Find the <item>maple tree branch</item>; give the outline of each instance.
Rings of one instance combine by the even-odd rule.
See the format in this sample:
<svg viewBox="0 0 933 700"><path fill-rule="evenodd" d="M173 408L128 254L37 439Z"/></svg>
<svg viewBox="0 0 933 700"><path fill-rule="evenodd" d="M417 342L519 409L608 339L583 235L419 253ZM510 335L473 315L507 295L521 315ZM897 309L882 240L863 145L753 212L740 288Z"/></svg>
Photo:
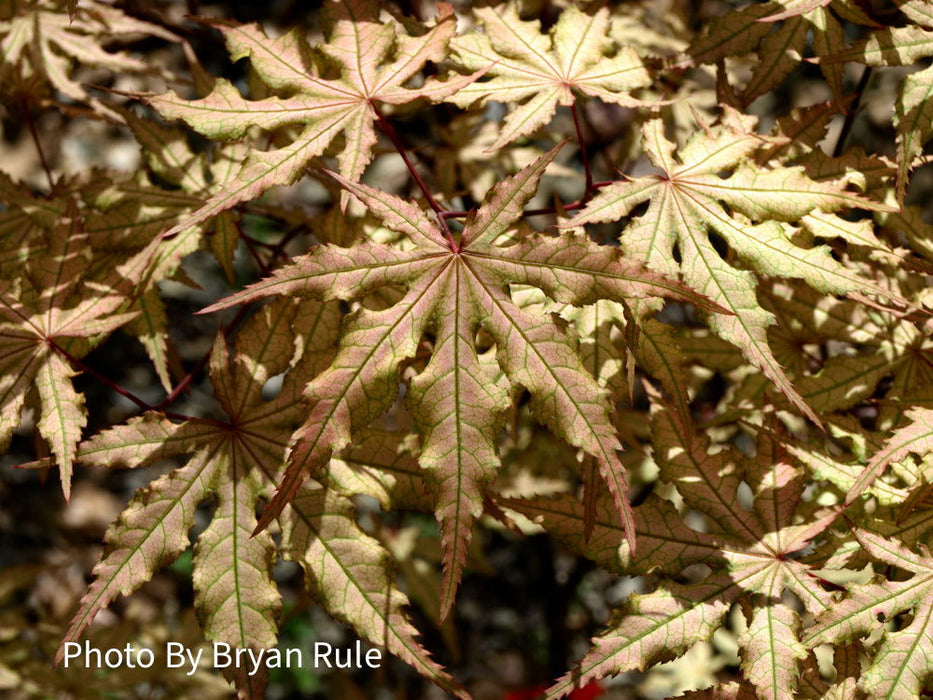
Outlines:
<svg viewBox="0 0 933 700"><path fill-rule="evenodd" d="M575 101L569 105L578 143L585 176L585 191L583 199L587 199L593 194L593 179L592 170L582 130L581 121L579 117Z"/></svg>
<svg viewBox="0 0 933 700"><path fill-rule="evenodd" d="M845 119L839 133L833 152L833 157L840 157L845 148L847 142L856 117L864 93L872 74L872 66L865 66L855 90L855 97L846 114Z"/></svg>
<svg viewBox="0 0 933 700"><path fill-rule="evenodd" d="M266 265L263 261L256 248L254 240L243 232L239 224L237 224L238 231L240 232L240 236L260 270L261 270L265 273L266 269Z"/></svg>
<svg viewBox="0 0 933 700"><path fill-rule="evenodd" d="M188 387L196 376L201 372L208 363L211 352L205 353L192 370L185 375L165 398L153 407L153 410L159 411L163 411L165 407L170 405L175 402Z"/></svg>
<svg viewBox="0 0 933 700"><path fill-rule="evenodd" d="M272 250L276 248L276 244L269 243L258 239L244 232L242 226L238 225L238 233L239 237L243 238L245 242L254 246Z"/></svg>
<svg viewBox="0 0 933 700"><path fill-rule="evenodd" d="M374 102L369 102L376 117L376 121L380 129L389 139L402 159L412 177L425 197L430 207L434 211L441 226L444 235L453 250L457 250L458 246L447 224L444 214L446 210L437 202L427 185L414 166L398 134L392 125L382 114Z"/></svg>
<svg viewBox="0 0 933 700"><path fill-rule="evenodd" d="M55 184L51 169L44 153L31 110L25 98L21 102L26 123L39 158L42 167L48 180L50 189L54 189Z"/></svg>
<svg viewBox="0 0 933 700"><path fill-rule="evenodd" d="M59 354L70 364L76 369L92 377L98 381L144 410L152 410L153 406L128 390L120 386L66 350L52 339L48 338L45 342L51 349Z"/></svg>
<svg viewBox="0 0 933 700"><path fill-rule="evenodd" d="M213 349L210 349L202 356L196 364L178 383L166 397L151 409L162 412L168 406L175 402L187 389L191 383L203 370L207 365L211 356ZM221 328L224 337L228 339L232 332L239 324L245 315L249 307L248 304L240 307L235 315L230 322Z"/></svg>
<svg viewBox="0 0 933 700"><path fill-rule="evenodd" d="M533 209L524 211L522 216L527 217L532 216L551 215L559 213L557 207L547 207L545 208ZM575 202L565 205L560 209L563 211L574 211L582 208L587 204L587 199L585 196L584 198Z"/></svg>
<svg viewBox="0 0 933 700"><path fill-rule="evenodd" d="M270 249L270 258L265 271L267 274L271 269L272 265L279 256L287 257L284 250L288 243L307 228L303 225L299 225L294 227L282 237L283 238Z"/></svg>
<svg viewBox="0 0 933 700"><path fill-rule="evenodd" d="M195 417L184 414L167 411L162 411L128 390L117 384L69 352L51 338L47 338L46 344L65 359L74 369L86 374L133 403L144 411L159 411L168 418L178 420L194 420Z"/></svg>

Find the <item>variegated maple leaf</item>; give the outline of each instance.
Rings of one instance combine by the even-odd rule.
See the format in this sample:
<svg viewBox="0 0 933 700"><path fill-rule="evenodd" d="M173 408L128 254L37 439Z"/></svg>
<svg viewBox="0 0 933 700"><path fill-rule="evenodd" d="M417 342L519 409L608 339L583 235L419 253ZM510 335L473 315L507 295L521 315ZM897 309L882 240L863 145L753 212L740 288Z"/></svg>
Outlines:
<svg viewBox="0 0 933 700"><path fill-rule="evenodd" d="M665 136L662 119L649 120L643 130L647 155L661 173L606 186L566 226L619 220L629 216L637 206L648 200L648 209L622 230L620 242L627 254L672 277L681 274L687 284L734 313L710 318L711 328L723 338L739 346L747 358L766 375L790 401L815 422L819 422L774 357L767 341L766 329L773 321L773 315L761 307L756 296L757 274L803 279L817 290L833 294L863 292L875 285L833 258L827 245L803 247L795 242L793 223L816 211L828 213L851 207L875 210L890 209L847 191L842 184L812 181L799 167L753 167L748 160L768 143L752 131L754 120L729 110L720 125L697 133L680 149ZM712 235L721 240L729 250L725 255L716 249ZM731 262L735 256L751 271Z"/></svg>
<svg viewBox="0 0 933 700"><path fill-rule="evenodd" d="M431 77L415 88L404 85L419 74L427 61L439 61L446 56L447 43L455 31L456 21L451 6L441 3L436 23L421 36L411 35L403 24L391 16L381 16L379 4L365 0L330 0L324 8L332 23L325 43L312 48L299 28L278 37L270 37L257 25L241 25L216 21L212 22L222 33L233 60L249 57L254 74L273 92L287 95L248 100L227 80L218 78L212 92L203 99L188 101L171 92L146 98L167 119L181 119L210 139L241 140L253 126L269 132L288 125L299 125L301 130L285 145L273 150L250 150L237 177L165 234L171 236L245 200L254 199L274 185L291 183L303 174L312 158L320 155L341 134L345 141L338 156L339 170L348 179L357 181L370 161L377 136L373 124L378 117L376 103L402 105L422 97L441 99L472 81L475 76L459 77L443 82ZM323 66L334 64L339 68L340 78L322 77Z"/></svg>
<svg viewBox="0 0 933 700"><path fill-rule="evenodd" d="M904 413L908 423L892 433L882 448L877 451L850 487L846 496L846 503L853 503L879 477L890 464L903 460L911 453L925 455L933 452L933 409L925 407L915 407Z"/></svg>
<svg viewBox="0 0 933 700"><path fill-rule="evenodd" d="M884 26L872 32L851 48L839 51L821 61L832 66L847 61L857 61L870 66L909 66L924 58L933 56L933 5L927 0L905 0L896 3L899 9L911 22L905 26ZM914 159L922 153L923 146L933 135L933 67L928 66L904 77L895 103L894 120L897 131L897 192L899 201L903 203L908 181L908 175L915 165Z"/></svg>
<svg viewBox="0 0 933 700"><path fill-rule="evenodd" d="M120 119L118 114L89 94L85 86L71 76L74 64L110 70L117 74L167 74L156 65L123 52L109 52L101 46L117 37L134 34L154 36L167 41L176 42L180 39L160 26L131 17L112 5L94 0L83 0L79 3L58 1L27 0L11 4L16 9L8 16L0 15L0 90L18 89L24 95L32 91L26 87L33 82L47 83L69 100L88 105L95 111L113 119Z"/></svg>
<svg viewBox="0 0 933 700"><path fill-rule="evenodd" d="M786 79L810 50L816 57L826 57L844 50L845 34L841 20L867 27L880 27L854 0L779 0L760 4L752 4L714 19L705 27L702 35L688 49L695 63L714 63L729 57L756 52L758 59L751 77L741 93L742 103L747 104L776 87ZM840 65L833 63L821 63L821 69L837 103L843 104L843 71Z"/></svg>
<svg viewBox="0 0 933 700"><path fill-rule="evenodd" d="M153 411L95 436L81 446L78 457L87 465L141 467L168 457L190 455L185 464L140 490L106 535L106 548L63 643L78 639L98 612L118 596L132 592L187 548L198 505L213 497L217 504L212 520L195 542L193 578L196 604L206 638L240 648L268 648L276 645L280 597L271 576L278 550L269 532L255 534L257 501L268 496L284 466L293 424L299 420L301 382L328 365L337 337L340 315L336 304L302 303L283 298L254 315L240 331L233 349L221 335L215 343L210 362L210 377L226 419L193 418L179 423ZM314 482L303 486L283 514L282 556L303 566L308 586L329 613L351 625L360 636L384 647L430 679L458 695L459 687L430 657L416 640L417 633L401 609L408 602L387 575L388 553L356 524L354 506L347 496ZM241 669L235 676L238 687L260 693L266 679ZM262 398L266 381L287 370L280 393L272 400Z"/></svg>
<svg viewBox="0 0 933 700"><path fill-rule="evenodd" d="M72 201L54 231L36 228L32 237L45 243L44 250L34 249L27 261L17 260L15 248L1 251L12 258L4 261L20 265L17 276L0 282L0 449L5 450L34 386L38 397L38 431L48 443L59 467L64 495L69 498L73 463L81 433L88 420L83 396L74 389L71 379L76 373L72 360L82 357L108 334L133 319L136 313L118 313L126 302L125 297L112 289L89 280L87 275L91 261L91 253L81 217Z"/></svg>
<svg viewBox="0 0 933 700"><path fill-rule="evenodd" d="M229 185L238 175L247 147L242 144L231 144L198 154L191 150L182 131L140 117L128 110L119 111L141 146L153 176L138 173L131 177L118 177L112 182L99 177L85 191L85 199L93 208L88 215L88 228L96 249L103 251L123 251L149 246L162 230L200 207L214 193ZM140 340L151 360L162 385L168 393L172 388L170 365L176 354L168 333L168 318L155 281L170 278L178 272L183 258L202 246L211 250L229 280L234 278L234 256L240 237L240 218L235 212L223 211L205 224L190 228L172 237L163 237L157 259L150 267L149 276L154 280L143 289L133 307L141 313L126 329ZM171 190L153 186L153 180L166 182L177 188ZM212 230L208 237L202 235L208 222Z"/></svg>
<svg viewBox="0 0 933 700"><path fill-rule="evenodd" d="M698 562L713 569L709 575L693 583L664 581L656 591L632 596L577 666L548 690L547 698L561 697L592 680L627 671L643 670L711 637L733 604L741 601L748 627L738 638L743 674L761 699L794 700L800 665L807 652L801 641L801 614L794 604L788 604L788 591L798 598L805 610L819 615L832 609L833 599L797 555L836 518L836 511L820 509L801 500L806 481L781 444L763 430L759 435L757 456L749 460L730 449L710 453L710 440L668 406L655 400L651 410L652 443L662 480L674 484L688 508L706 516L703 533L689 528L671 503L654 496L633 511L639 538L639 556L632 557L615 510L600 504L592 538L583 538L583 509L571 499L502 499L502 504L539 521L547 531L608 569L628 574L658 572L676 575ZM743 483L752 488L752 508L741 499L740 488Z"/></svg>
<svg viewBox="0 0 933 700"><path fill-rule="evenodd" d="M803 642L809 646L851 640L856 637L884 630L880 644L872 656L870 664L858 680L858 688L872 698L920 698L930 673L929 647L933 632L933 558L925 545L919 545L914 552L895 538L885 537L861 528L854 528L853 534L861 548L873 559L911 574L906 580L897 580L890 576L881 581L847 586L849 595L819 616ZM897 625L897 629L886 627L903 613L911 613L906 623Z"/></svg>
<svg viewBox="0 0 933 700"><path fill-rule="evenodd" d="M420 461L435 499L444 548L445 577L441 607L446 613L453 601L473 523L483 510L483 497L498 468L497 439L510 398L505 388L496 384L478 357L476 335L482 327L495 342L498 362L511 384L523 387L531 394L531 409L539 422L594 460L634 541L625 477L616 451L622 449L611 421L609 396L582 364L574 339L548 316L527 313L510 299L510 284L534 285L558 301L582 306L602 298L620 301L635 297L664 296L688 300L710 309L715 307L680 284L623 259L618 248L601 246L580 235L521 235L513 246L495 244L518 218L558 147L494 188L478 211L470 215L458 242L431 220L420 207L378 190L335 176L391 229L405 237L401 248L369 241L347 249L324 245L260 282L204 310L212 311L268 296L299 295L320 299L359 300L384 287L401 284L407 291L399 301L379 312L360 307L349 319L334 363L308 385L305 394L311 408L302 427L296 433L288 471L260 524L268 523L295 495L306 476L317 474L334 453L349 445L353 434L387 410L398 396L399 367L412 358L424 336L433 337L433 351L427 367L413 379L406 397L423 442Z"/></svg>
<svg viewBox="0 0 933 700"><path fill-rule="evenodd" d="M641 106L646 104L631 97L629 93L650 84L650 77L636 52L630 47L617 45L610 35L610 13L606 6L593 12L586 12L572 4L563 10L549 35L542 34L539 20L525 21L520 18L516 3L510 2L500 7L475 7L472 12L482 25L484 32L474 31L455 38L450 42L452 58L469 71L487 70L486 78L461 88L447 100L463 107L495 101L521 104L507 113L497 139L488 148L495 150L549 122L558 105L569 106L574 103L575 92L625 106Z"/></svg>

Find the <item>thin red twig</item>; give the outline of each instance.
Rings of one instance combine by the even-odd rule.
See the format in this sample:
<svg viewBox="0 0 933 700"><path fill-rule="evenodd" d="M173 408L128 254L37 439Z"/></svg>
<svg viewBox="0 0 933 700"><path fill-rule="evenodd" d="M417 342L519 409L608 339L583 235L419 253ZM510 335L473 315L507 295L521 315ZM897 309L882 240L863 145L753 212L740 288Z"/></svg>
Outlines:
<svg viewBox="0 0 933 700"><path fill-rule="evenodd" d="M175 412L162 410L150 404L135 394L117 384L73 355L50 338L46 341L49 347L60 355L75 369L90 376L107 387L130 401L145 411L159 411L168 418L175 420L198 420L208 422L221 423L211 419L199 418Z"/></svg>
<svg viewBox="0 0 933 700"><path fill-rule="evenodd" d="M453 250L458 250L459 246L455 240L447 224L445 210L436 200L425 182L417 171L409 157L403 143L391 123L383 116L378 108L374 103L370 103L376 117L377 123L381 130L393 144L406 166L409 172L426 199L429 205L436 215L444 235Z"/></svg>
<svg viewBox="0 0 933 700"><path fill-rule="evenodd" d="M575 102L570 104L570 109L579 148L585 176L585 187L584 200L588 199L592 194L593 190L593 179L592 170L582 130L581 123Z"/></svg>
<svg viewBox="0 0 933 700"><path fill-rule="evenodd" d="M54 189L54 179L49 165L43 150L34 119L30 107L24 98L21 103L27 125L36 149L42 167L48 179L50 189Z"/></svg>

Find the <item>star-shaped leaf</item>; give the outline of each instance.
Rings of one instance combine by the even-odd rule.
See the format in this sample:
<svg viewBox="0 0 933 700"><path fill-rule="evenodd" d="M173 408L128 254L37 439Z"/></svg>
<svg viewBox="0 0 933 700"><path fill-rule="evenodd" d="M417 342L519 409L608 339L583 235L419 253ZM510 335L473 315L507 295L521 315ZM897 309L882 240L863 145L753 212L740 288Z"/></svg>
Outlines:
<svg viewBox="0 0 933 700"><path fill-rule="evenodd" d="M801 601L804 609L819 615L832 609L832 598L795 554L832 523L837 514L804 505L802 471L794 467L782 445L765 431L760 432L756 459L744 459L731 449L710 453L710 440L655 397L651 412L653 444L662 479L675 485L689 508L707 516L708 533L688 529L671 503L653 498L634 511L640 546L644 543L645 554L633 560L623 539L615 512L599 507L594 537L588 542L580 538L582 510L566 502L509 500L506 504L537 519L576 549L610 567L630 571L682 572L689 564L702 563L713 569L709 576L691 584L664 582L655 592L633 596L579 664L547 691L547 697L563 697L573 688L605 676L631 670L642 670L709 637L721 626L731 605L742 600L748 626L738 639L743 671L761 698L792 700L806 649L800 640L801 616L795 606L786 603L788 590ZM741 502L740 487L743 483L752 489L753 507ZM794 520L802 508L809 512L801 524Z"/></svg>
<svg viewBox="0 0 933 700"><path fill-rule="evenodd" d="M448 100L464 108L478 101L484 104L490 100L521 104L507 114L501 132L489 150L495 150L549 122L557 106L573 105L575 92L625 106L641 106L646 104L631 97L629 93L650 84L650 79L639 57L631 47L617 46L610 35L610 12L604 7L594 12L586 12L572 4L563 10L549 35L542 34L539 21L522 21L515 3L510 2L500 8L477 7L472 10L485 32L473 31L451 40L452 57L466 69L472 71L489 69L484 79L462 88Z"/></svg>
<svg viewBox="0 0 933 700"><path fill-rule="evenodd" d="M85 280L91 259L87 236L75 205L71 203L57 230L46 234L47 247L30 255L25 274L0 284L0 448L6 449L33 385L38 390L39 432L48 442L59 466L64 494L68 498L75 454L87 417L83 395L76 392L70 379L76 374L72 360L84 355L107 334L132 320L136 313L118 313L127 300L112 290Z"/></svg>
<svg viewBox="0 0 933 700"><path fill-rule="evenodd" d="M401 248L370 242L346 249L323 245L267 279L205 310L212 311L262 297L297 294L322 299L360 299L386 285L404 285L408 292L396 303L383 311L357 310L344 330L340 350L331 366L309 384L305 393L311 407L303 426L297 431L287 474L260 524L265 524L291 500L306 477L317 473L334 453L349 445L353 434L388 409L398 396L398 366L413 357L423 337L433 337L431 361L412 381L407 399L422 439L421 463L435 499L445 552L445 581L442 588L442 609L446 611L452 603L475 518L482 512L483 496L499 465L496 444L504 412L511 402L506 391L494 383L479 359L475 334L483 328L495 342L498 362L511 384L528 390L536 420L594 460L633 539L625 476L617 452L621 447L610 418L609 394L583 366L574 339L548 316L529 313L511 301L509 284L534 285L559 302L581 305L603 298L619 301L647 295L689 299L709 309L716 308L678 284L623 259L618 248L601 246L578 234L522 236L515 245L501 246L495 242L516 220L558 148L496 186L476 213L470 215L458 242L453 242L420 208L386 193L339 178L341 182L390 228L404 235L407 244Z"/></svg>
<svg viewBox="0 0 933 700"><path fill-rule="evenodd" d="M146 98L166 119L180 118L208 138L232 140L243 138L252 127L269 131L295 124L301 129L284 145L273 150L251 150L238 174L196 211L185 217L165 234L171 236L245 200L254 199L274 185L287 184L300 177L313 157L319 156L341 134L345 143L338 156L341 174L356 182L370 161L376 138L376 103L404 104L422 97L441 99L472 81L475 76L457 77L443 83L431 77L418 87L404 87L430 61L441 61L457 24L451 6L441 3L436 22L421 36L412 36L398 19L381 16L378 4L357 0L330 0L325 8L332 22L327 42L313 51L299 28L272 39L257 25L239 25L227 22L212 22L223 34L233 60L248 57L258 78L276 95L254 100L245 99L229 81L218 78L212 92L203 99L188 101L171 92ZM321 77L321 66L328 62L335 64L341 73L338 78Z"/></svg>
<svg viewBox="0 0 933 700"><path fill-rule="evenodd" d="M291 429L301 413L299 376L313 375L329 362L339 325L337 304L303 303L284 299L262 309L242 328L232 353L222 335L215 344L210 361L211 380L227 420L191 419L178 424L153 411L93 437L79 448L79 460L90 465L141 467L167 457L190 454L185 464L140 490L106 536L107 547L62 644L78 639L97 613L119 595L129 594L187 548L198 505L213 497L217 505L210 523L197 539L193 558L195 600L207 638L239 648L270 648L276 643L280 596L271 576L278 549L268 531L254 535L257 502L269 494L284 465ZM309 586L329 613L347 622L363 637L387 649L451 692L462 695L456 683L435 663L416 640L417 633L401 609L408 601L387 576L387 552L356 524L353 505L346 495L314 483L304 486L282 516L284 530L282 555L303 565ZM260 693L266 679L251 676L245 668L235 671L237 686ZM288 370L279 395L271 401L263 398L263 388L268 379Z"/></svg>
<svg viewBox="0 0 933 700"><path fill-rule="evenodd" d="M801 247L792 239L796 229L789 225L815 210L831 212L850 207L887 211L884 205L873 203L834 183L813 181L798 168L774 167L752 168L748 159L767 143L750 129L750 121L729 111L724 124L695 134L681 150L665 137L662 119L650 120L643 129L647 154L661 174L613 184L604 188L567 226L618 220L628 216L639 204L649 201L648 208L622 231L620 242L627 254L647 262L649 267L673 277L680 273L686 283L735 314L713 316L709 322L715 333L739 346L747 358L764 373L791 402L817 423L816 414L808 407L772 354L765 333L774 316L760 306L756 296L757 274L800 278L824 293L845 294L873 288L872 283L834 259L828 246ZM736 256L750 271L730 261Z"/></svg>

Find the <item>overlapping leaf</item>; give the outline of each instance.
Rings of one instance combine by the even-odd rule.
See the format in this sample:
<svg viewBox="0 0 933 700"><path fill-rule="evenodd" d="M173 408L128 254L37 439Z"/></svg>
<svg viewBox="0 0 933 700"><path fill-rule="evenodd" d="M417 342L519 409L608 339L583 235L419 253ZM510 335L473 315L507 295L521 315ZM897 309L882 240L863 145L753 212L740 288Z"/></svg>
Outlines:
<svg viewBox="0 0 933 700"><path fill-rule="evenodd" d="M886 630L869 666L858 681L859 688L871 698L919 698L930 675L930 649L933 591L933 559L925 546L920 545L917 551L912 551L899 542L863 529L855 529L854 534L861 547L874 559L912 574L906 581L890 580L850 586L848 596L819 617L805 640L808 645L846 641L880 630L889 621L906 612L912 615L908 623L897 630Z"/></svg>
<svg viewBox="0 0 933 700"><path fill-rule="evenodd" d="M570 225L621 220L646 200L650 202L647 210L623 230L620 241L626 253L647 263L649 267L673 277L681 273L685 282L735 314L713 316L709 322L715 333L739 346L747 358L801 411L818 421L773 356L765 332L774 317L760 306L756 296L756 274L799 278L821 291L839 295L864 290L872 284L833 258L827 246L802 247L792 240L794 229L789 225L815 210L830 212L850 207L878 210L886 207L866 200L836 184L811 180L798 168L751 168L746 160L766 143L750 129L752 123L730 112L725 123L694 136L681 150L666 138L662 120L652 119L644 128L647 155L662 173L607 186L571 221ZM725 256L714 246L714 236L724 242L731 254ZM754 273L729 262L735 254ZM679 251L680 263L672 252Z"/></svg>
<svg viewBox="0 0 933 700"><path fill-rule="evenodd" d="M231 360L224 338L217 339L211 358L211 377L229 421L206 419L176 423L153 411L94 437L80 448L80 461L91 465L141 467L161 458L191 454L186 464L142 489L106 535L107 549L93 572L95 579L83 599L64 641L76 641L98 612L119 595L130 593L189 546L188 531L193 526L196 508L213 494L218 504L210 525L199 538L195 555L195 587L207 637L241 648L274 646L279 597L269 574L276 550L268 533L252 538L257 500L266 495L284 463L290 424L299 412L295 386L287 387L273 403L261 399L262 386L268 378L287 369L294 358L292 322L301 328L319 320L310 317L316 310L320 316L322 348L309 348L309 356L326 353L327 337L333 337L334 316L323 307L305 310L308 319L297 319L295 306L283 302L255 317L237 345L238 354Z"/></svg>
<svg viewBox="0 0 933 700"><path fill-rule="evenodd" d="M48 442L60 468L63 492L68 498L75 455L87 417L83 396L75 391L71 379L76 374L71 358L80 357L107 334L131 320L135 314L117 313L126 301L123 296L104 286L94 284L86 278L91 258L82 221L73 202L54 233L37 228L36 236L47 243L47 250L31 254L25 274L0 284L0 448L6 449L33 386L38 390L39 432Z"/></svg>
<svg viewBox="0 0 933 700"><path fill-rule="evenodd" d="M102 68L121 74L157 74L163 72L148 62L131 56L124 52L109 52L100 45L121 35L147 35L174 42L179 40L177 36L157 25L134 18L109 4L92 0L84 0L76 7L66 8L64 2L44 2L34 1L15 3L16 12L0 21L0 82L5 91L17 87L23 91L20 97L28 93L24 86L37 79L47 83L69 100L90 105L93 110L113 119L120 118L111 108L90 95L85 86L71 76L74 64Z"/></svg>
<svg viewBox="0 0 933 700"><path fill-rule="evenodd" d="M826 57L841 52L845 46L845 32L840 19L870 27L880 26L853 0L780 0L759 4L753 4L717 17L704 28L704 33L691 45L689 52L696 63L714 63L729 57L757 52L758 59L751 77L742 92L741 97L745 105L774 88L786 79L809 50L817 57ZM843 71L837 63L821 63L821 70L837 102L842 105Z"/></svg>
<svg viewBox="0 0 933 700"><path fill-rule="evenodd" d="M933 56L933 10L928 0L907 0L896 4L911 22L905 26L884 26L871 33L851 48L836 52L822 61L831 66L846 61L858 61L870 66L909 66L926 57ZM922 153L923 146L933 134L933 68L927 67L904 78L896 101L894 122L897 129L898 153L897 191L899 201L903 202L909 173L914 166L914 159Z"/></svg>
<svg viewBox="0 0 933 700"><path fill-rule="evenodd" d="M508 501L507 505L535 518L580 551L612 569L628 563L624 570L678 572L700 561L713 569L712 574L696 583L665 583L655 592L633 596L575 669L550 688L547 697L560 697L586 682L619 672L644 669L709 638L720 625L732 604L742 599L747 613L747 631L738 639L744 674L761 698L793 700L805 648L800 641L801 615L787 600L788 590L802 602L804 609L819 614L830 610L833 600L795 555L832 522L836 513L811 511L801 525L793 519L805 507L801 500L804 482L783 448L762 432L755 460L745 460L729 449L710 454L710 441L683 421L677 412L660 403L652 407L652 435L662 479L677 485L687 507L708 515L708 535L687 528L669 502L653 499L635 511L640 543L648 552L632 562L613 512L600 508L594 537L587 543L580 536L582 511L566 501ZM739 493L742 482L751 487L754 499L751 511L741 500Z"/></svg>
<svg viewBox="0 0 933 700"><path fill-rule="evenodd" d="M628 94L651 83L650 78L639 57L631 47L617 46L609 34L611 16L607 7L588 13L572 4L562 11L549 36L541 33L540 22L521 20L516 4L511 2L499 7L477 7L472 10L485 32L473 31L451 40L452 57L469 71L487 70L485 79L462 88L448 99L464 108L476 102L484 104L491 100L522 104L508 112L498 137L488 148L494 151L548 123L558 105L569 106L574 102L574 91L625 106L644 105Z"/></svg>
<svg viewBox="0 0 933 700"><path fill-rule="evenodd" d="M382 192L340 179L377 216L408 239L403 249L369 242L347 249L324 245L248 289L210 307L211 311L262 297L297 294L322 299L359 299L386 285L404 285L408 291L396 304L382 311L357 310L344 330L337 358L305 389L311 410L296 435L288 472L262 522L267 522L291 500L307 474L317 474L333 453L348 445L354 432L387 410L397 398L398 367L413 356L422 338L429 332L435 340L430 363L413 381L407 398L423 442L421 460L434 496L445 548L444 610L451 605L475 518L482 512L482 498L498 467L496 442L504 411L510 404L506 391L492 382L479 360L475 335L482 327L495 341L498 362L511 384L526 388L531 396L531 408L538 421L595 460L633 539L625 476L616 452L621 448L611 421L608 394L583 367L573 340L548 317L528 314L510 300L508 284L532 284L562 303L587 304L602 298L617 300L646 296L665 296L691 300L712 309L705 299L660 275L624 261L616 248L600 247L580 235L566 234L558 238L535 234L505 248L494 243L514 223L557 149L494 188L478 212L470 216L457 244L447 238L419 207Z"/></svg>
<svg viewBox="0 0 933 700"><path fill-rule="evenodd" d="M455 18L449 5L441 5L436 23L422 36L412 36L400 22L391 17L381 18L378 4L357 0L331 0L326 7L332 21L328 40L315 54L298 28L272 39L257 25L214 24L222 32L233 60L248 57L258 78L273 92L288 95L246 100L228 80L218 78L212 92L203 99L187 101L170 92L147 99L165 118L180 118L210 139L242 139L252 127L272 131L288 125L300 125L300 132L277 150L251 150L236 178L165 234L170 236L246 200L257 197L274 185L289 183L300 177L313 157L319 156L341 134L345 141L338 158L342 175L356 182L371 159L375 138L376 103L402 104L424 97L438 100L474 80L472 76L442 82L430 77L419 87L405 87L406 83L419 74L427 61L438 61L445 57L447 43L455 29ZM320 65L327 60L340 68L340 78L322 78Z"/></svg>
<svg viewBox="0 0 933 700"><path fill-rule="evenodd" d="M95 577L63 642L76 640L102 608L119 595L130 593L188 547L188 536L198 506L212 495L217 504L211 522L198 538L194 556L196 603L207 638L239 648L267 648L275 645L280 601L270 574L276 559L276 546L267 531L254 535L257 500L268 496L284 466L291 429L301 413L299 377L312 375L328 363L337 334L339 312L335 304L297 304L284 299L263 309L242 329L232 356L223 337L217 338L211 358L211 379L227 420L193 419L179 424L152 412L91 438L79 451L81 461L91 465L141 467L161 458L190 454L186 464L142 489L107 534L107 548L94 573ZM385 647L431 679L456 693L458 688L416 641L416 632L400 609L408 602L387 577L386 552L356 525L352 503L337 491L310 484L302 488L282 518L286 527L281 548L285 557L303 565L309 585L329 613L349 623L364 638ZM263 387L271 377L291 368L278 396L270 402L262 398ZM261 688L263 681L242 671L235 677L240 688Z"/></svg>

